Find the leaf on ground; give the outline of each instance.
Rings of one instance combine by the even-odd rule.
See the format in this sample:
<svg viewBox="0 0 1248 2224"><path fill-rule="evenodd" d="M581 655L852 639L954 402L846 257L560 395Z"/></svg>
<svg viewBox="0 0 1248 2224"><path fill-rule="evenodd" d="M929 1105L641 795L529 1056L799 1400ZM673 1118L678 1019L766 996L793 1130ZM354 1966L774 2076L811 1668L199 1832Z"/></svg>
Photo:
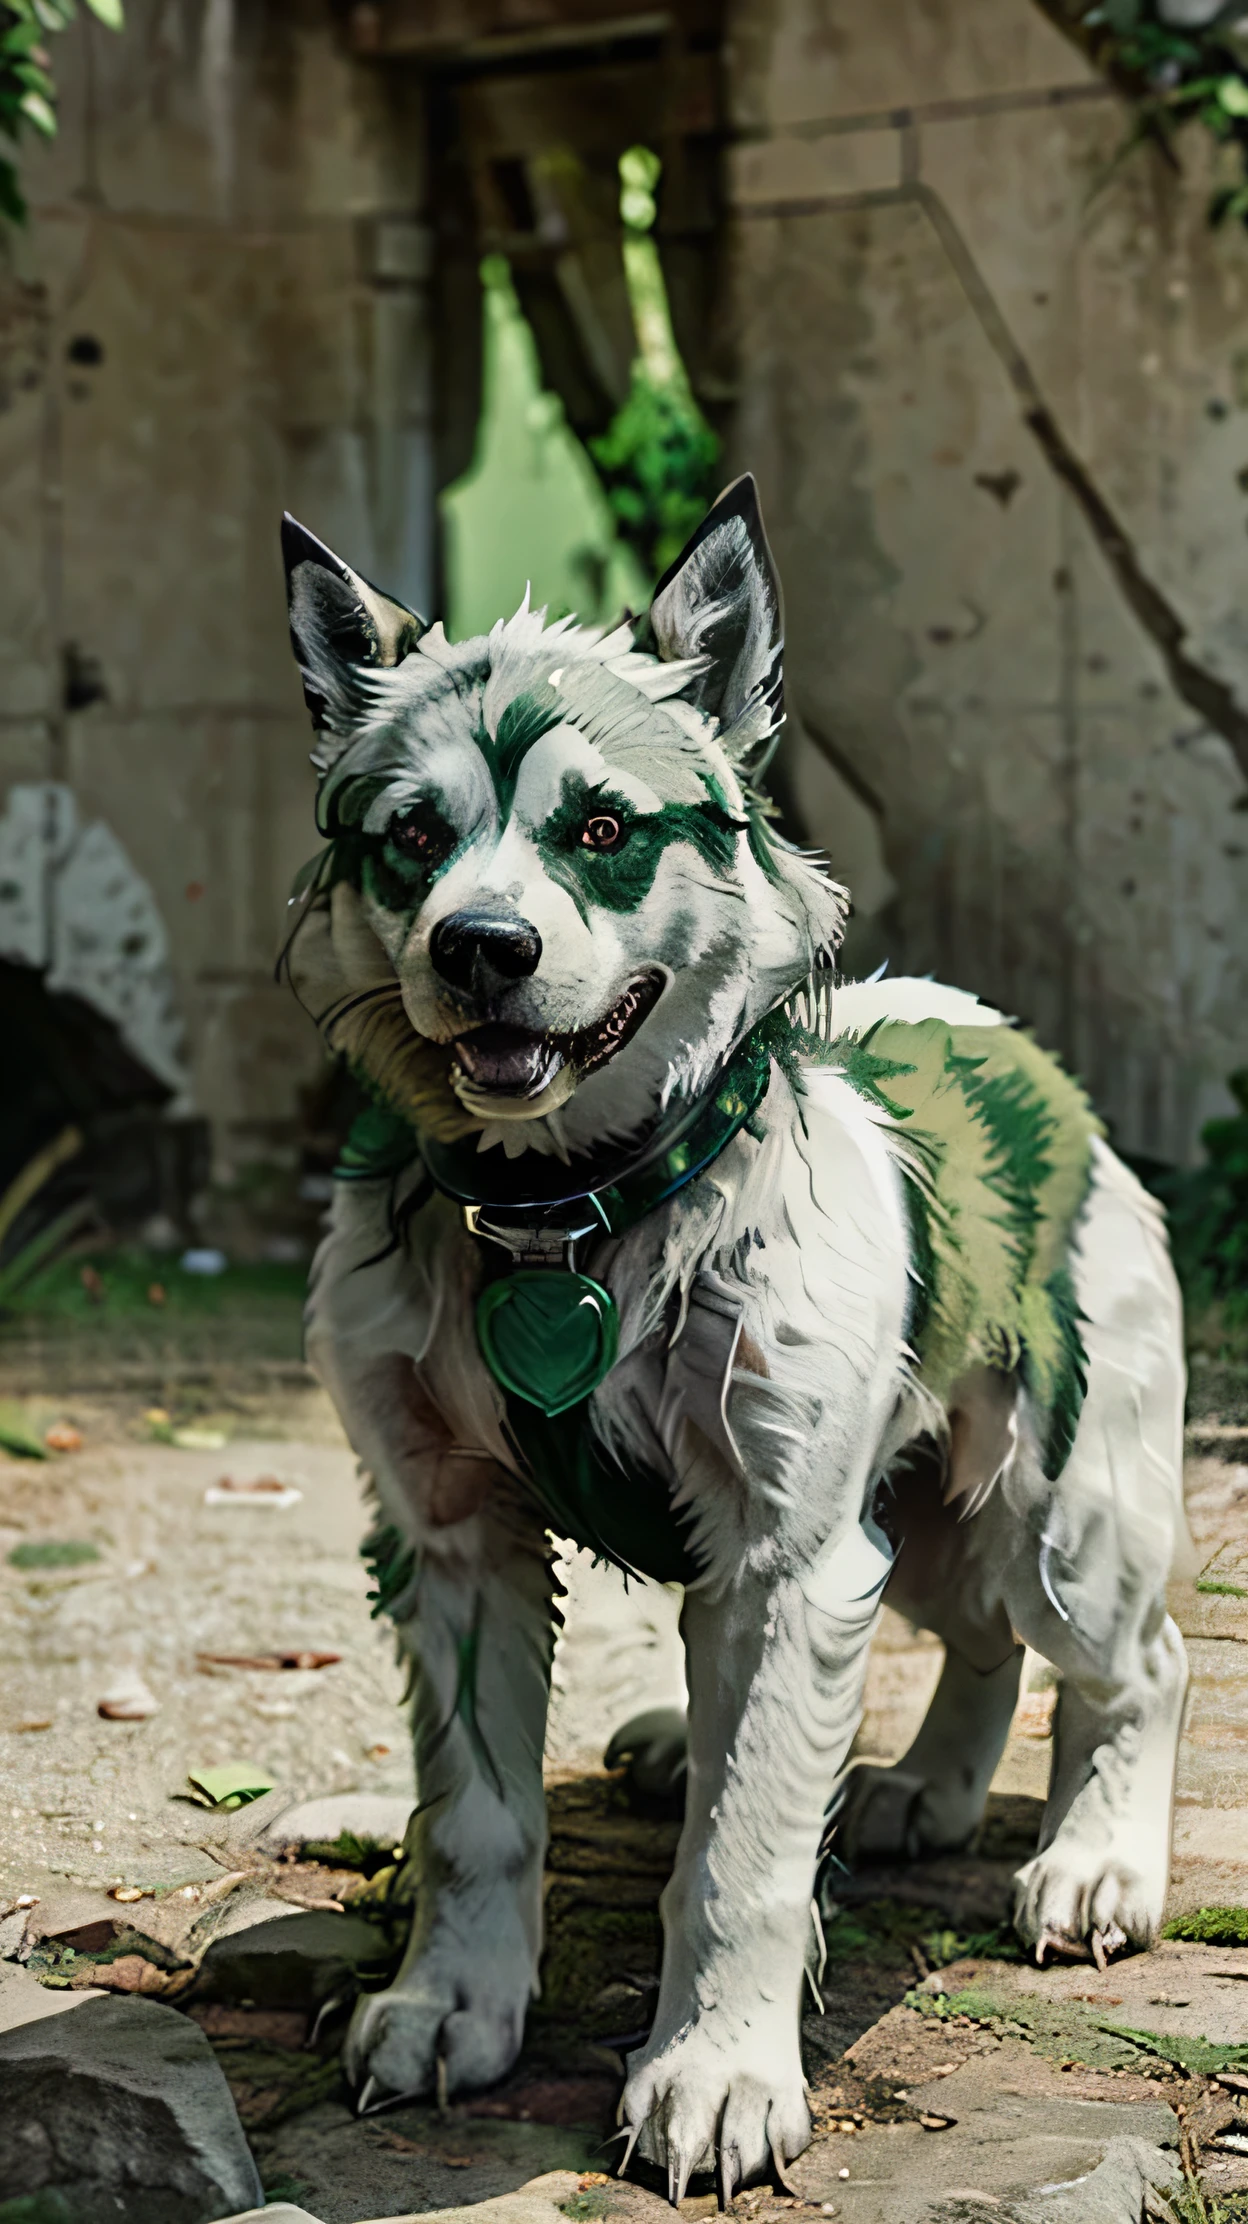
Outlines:
<svg viewBox="0 0 1248 2224"><path fill-rule="evenodd" d="M0 1448L12 1457L46 1460L48 1456L47 1447L20 1407L12 1401L0 1401Z"/></svg>
<svg viewBox="0 0 1248 2224"><path fill-rule="evenodd" d="M259 1798L274 1788L272 1779L251 1763L233 1763L217 1767L188 1772L188 1780L194 1790L213 1807L232 1810Z"/></svg>
<svg viewBox="0 0 1248 2224"><path fill-rule="evenodd" d="M78 1566L98 1561L101 1557L98 1547L91 1542L76 1540L42 1540L24 1542L12 1548L8 1555L9 1564L21 1570L39 1570Z"/></svg>

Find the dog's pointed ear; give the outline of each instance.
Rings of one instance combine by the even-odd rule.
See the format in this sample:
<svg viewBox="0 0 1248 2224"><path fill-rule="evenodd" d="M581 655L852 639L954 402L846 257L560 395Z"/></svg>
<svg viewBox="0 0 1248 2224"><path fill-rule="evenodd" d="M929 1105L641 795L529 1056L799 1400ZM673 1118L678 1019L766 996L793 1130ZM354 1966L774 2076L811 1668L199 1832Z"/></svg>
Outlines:
<svg viewBox="0 0 1248 2224"><path fill-rule="evenodd" d="M774 750L783 720L783 604L779 580L765 533L754 477L745 473L720 494L684 550L659 582L648 615L654 645L662 660L704 658L703 668L684 691L697 707L719 719L719 741L736 768L749 780L759 778Z"/></svg>
<svg viewBox="0 0 1248 2224"><path fill-rule="evenodd" d="M414 648L425 629L424 621L365 580L286 512L280 533L286 575L292 647L301 672L306 700L315 729L342 730L337 713L359 711L351 676L361 668L394 667Z"/></svg>

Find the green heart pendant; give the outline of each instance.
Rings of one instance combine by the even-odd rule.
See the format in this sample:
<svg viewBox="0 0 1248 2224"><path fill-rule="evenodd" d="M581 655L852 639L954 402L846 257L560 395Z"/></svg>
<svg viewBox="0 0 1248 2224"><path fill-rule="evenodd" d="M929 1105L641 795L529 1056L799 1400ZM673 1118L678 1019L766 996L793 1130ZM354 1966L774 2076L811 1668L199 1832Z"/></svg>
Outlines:
<svg viewBox="0 0 1248 2224"><path fill-rule="evenodd" d="M612 1295L589 1277L570 1271L532 1268L520 1271L490 1284L480 1295L476 1310L478 1341L487 1365L500 1386L553 1417L586 1398L605 1378L618 1354L618 1313Z"/></svg>

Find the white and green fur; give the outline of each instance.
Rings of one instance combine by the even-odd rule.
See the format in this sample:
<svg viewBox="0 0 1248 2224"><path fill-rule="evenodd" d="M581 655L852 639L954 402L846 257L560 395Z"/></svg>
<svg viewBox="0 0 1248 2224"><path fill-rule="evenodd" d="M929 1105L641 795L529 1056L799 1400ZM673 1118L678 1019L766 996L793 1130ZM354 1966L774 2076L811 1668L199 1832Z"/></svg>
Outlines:
<svg viewBox="0 0 1248 2224"><path fill-rule="evenodd" d="M777 839L754 785L779 725L780 603L750 481L729 489L659 591L644 628L603 636L528 610L457 647L388 600L295 527L288 534L292 629L319 735L321 858L305 882L289 972L329 1043L413 1129L479 1138L484 1175L530 1151L588 1164L708 1088L736 1044L764 1023L774 1056L763 1102L707 1172L621 1237L602 1237L578 1261L617 1301L621 1357L589 1403L589 1428L620 1476L660 1473L697 1561L681 1612L689 1688L687 1816L663 1911L666 1947L654 2032L628 2066L621 2120L679 2197L692 2170L717 2166L724 2186L797 2155L810 2137L798 2028L817 1857L831 1810L838 1853L909 1857L964 1844L977 1825L1011 1717L1026 1643L1062 1676L1052 1783L1039 1852L1018 1875L1016 1927L1038 1949L1105 1952L1155 1937L1166 1891L1172 1781L1187 1669L1163 1589L1182 1522L1180 1309L1158 1212L1102 1141L1079 1093L1027 1039L964 993L917 980L831 987L844 898L818 865ZM545 1827L541 1767L556 1606L549 1543L473 1330L482 1254L455 1206L401 1152L397 1164L340 1187L313 1274L307 1348L376 1487L378 1587L413 1664L418 1805L406 1846L416 1923L396 1982L357 2007L347 2057L362 2101L488 2083L514 2062L537 1977ZM944 1639L946 1664L923 1730L895 1768L845 1768L881 1595ZM536 931L541 960L520 976L480 963L455 986L431 962L434 930L464 916ZM400 855L391 831L438 815L437 863L426 871ZM644 1016L600 1064L598 1028L640 982ZM607 809L623 832L614 855L584 847L586 816ZM473 1032L513 1048L473 1064Z"/></svg>

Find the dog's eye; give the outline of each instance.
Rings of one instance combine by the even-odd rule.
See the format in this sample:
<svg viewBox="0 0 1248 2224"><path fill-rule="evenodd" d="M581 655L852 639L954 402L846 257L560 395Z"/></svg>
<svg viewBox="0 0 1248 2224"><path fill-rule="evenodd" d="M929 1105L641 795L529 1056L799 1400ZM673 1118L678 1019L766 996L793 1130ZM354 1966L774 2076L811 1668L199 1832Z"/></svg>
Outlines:
<svg viewBox="0 0 1248 2224"><path fill-rule="evenodd" d="M389 841L402 857L427 867L435 867L445 861L454 846L454 836L434 806L421 802L394 819L389 830Z"/></svg>
<svg viewBox="0 0 1248 2224"><path fill-rule="evenodd" d="M618 814L604 811L590 814L581 835L581 846L600 852L618 849L625 838L627 829Z"/></svg>

